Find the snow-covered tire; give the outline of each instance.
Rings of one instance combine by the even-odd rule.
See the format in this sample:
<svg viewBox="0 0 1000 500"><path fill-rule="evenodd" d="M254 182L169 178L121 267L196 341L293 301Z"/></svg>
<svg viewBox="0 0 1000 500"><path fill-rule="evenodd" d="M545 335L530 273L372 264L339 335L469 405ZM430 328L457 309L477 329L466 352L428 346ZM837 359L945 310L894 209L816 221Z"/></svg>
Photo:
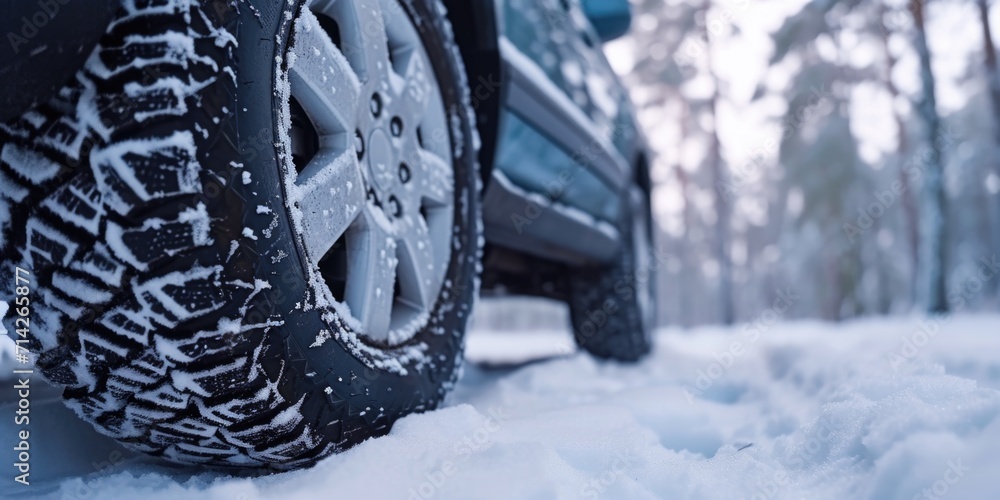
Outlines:
<svg viewBox="0 0 1000 500"><path fill-rule="evenodd" d="M611 265L575 269L569 274L570 314L577 345L596 357L626 362L637 361L650 352L652 345L651 332L655 324L655 277L651 239L651 217L648 193L635 186L627 199L623 201L622 219L618 225L624 246L617 260Z"/></svg>
<svg viewBox="0 0 1000 500"><path fill-rule="evenodd" d="M404 341L380 345L359 335L348 310L335 302L305 249L300 207L290 201L295 167L283 138L289 114L285 99L290 34L303 6L298 2L258 2L169 0L128 0L86 65L57 97L0 128L0 300L13 301L15 267L31 272L30 346L46 379L64 387L65 403L99 431L134 449L174 461L238 467L296 468L385 432L403 415L436 408L458 376L465 329L477 289L480 246L477 140L464 72L443 9L436 0L405 1L397 14L409 16L429 54L447 115L454 176L454 220L445 243L451 250L439 294Z"/></svg>

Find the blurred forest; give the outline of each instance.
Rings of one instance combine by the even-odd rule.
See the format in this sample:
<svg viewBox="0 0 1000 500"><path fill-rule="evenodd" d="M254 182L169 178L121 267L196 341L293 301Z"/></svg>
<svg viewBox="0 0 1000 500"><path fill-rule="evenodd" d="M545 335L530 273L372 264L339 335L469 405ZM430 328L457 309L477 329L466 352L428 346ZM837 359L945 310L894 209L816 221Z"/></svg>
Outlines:
<svg viewBox="0 0 1000 500"><path fill-rule="evenodd" d="M614 67L626 78L652 147L656 151L654 207L660 227L659 243L673 255L660 272L661 323L679 325L752 321L770 308L770 316L838 321L866 315L997 309L1000 277L988 272L1000 247L1000 79L991 31L1000 21L987 0L873 1L841 0L635 0L636 13L631 34L606 48Z"/></svg>

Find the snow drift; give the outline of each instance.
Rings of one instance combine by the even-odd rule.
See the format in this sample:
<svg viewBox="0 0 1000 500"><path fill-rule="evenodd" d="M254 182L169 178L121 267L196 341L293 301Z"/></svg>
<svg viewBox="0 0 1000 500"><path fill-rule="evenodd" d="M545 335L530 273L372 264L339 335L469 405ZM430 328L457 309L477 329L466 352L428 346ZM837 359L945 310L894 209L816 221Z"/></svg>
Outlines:
<svg viewBox="0 0 1000 500"><path fill-rule="evenodd" d="M225 499L388 498L874 498L996 498L1000 480L1000 316L969 316L947 319L904 318L860 321L837 325L803 322L774 325L762 320L733 329L662 330L654 353L641 364L630 366L602 363L572 351L570 336L563 332L500 333L480 331L470 333L466 373L445 409L400 420L388 436L368 441L307 470L263 476L201 471L130 454L93 431L60 406L55 394L35 396L39 419L33 422L33 484L28 488L5 487L4 494L61 498ZM4 449L12 449L9 418L2 418L0 432ZM4 390L1 413L13 415L12 390ZM557 357L527 362L522 358L547 354Z"/></svg>

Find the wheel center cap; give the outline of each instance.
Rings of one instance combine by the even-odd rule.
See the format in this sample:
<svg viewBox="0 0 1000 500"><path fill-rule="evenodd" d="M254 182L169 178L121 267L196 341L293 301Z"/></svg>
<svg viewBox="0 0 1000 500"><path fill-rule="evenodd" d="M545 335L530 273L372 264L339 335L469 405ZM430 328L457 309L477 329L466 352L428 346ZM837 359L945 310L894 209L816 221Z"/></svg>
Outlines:
<svg viewBox="0 0 1000 500"><path fill-rule="evenodd" d="M368 160L370 176L375 186L382 192L386 192L392 187L395 176L392 168L393 160L393 150L390 138L386 132L381 129L376 129L371 134L369 140L369 147Z"/></svg>

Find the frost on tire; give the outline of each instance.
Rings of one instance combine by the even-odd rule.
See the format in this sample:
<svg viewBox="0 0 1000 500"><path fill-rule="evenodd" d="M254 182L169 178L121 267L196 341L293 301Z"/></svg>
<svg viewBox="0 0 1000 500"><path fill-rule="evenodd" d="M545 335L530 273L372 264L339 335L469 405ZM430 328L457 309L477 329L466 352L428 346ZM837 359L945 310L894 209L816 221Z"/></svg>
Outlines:
<svg viewBox="0 0 1000 500"><path fill-rule="evenodd" d="M448 79L443 91L457 153L453 159L464 183L456 186L456 249L439 306L412 341L390 348L357 341L345 311L317 300L317 291L306 286L308 277L282 197L281 155L273 140L247 145L264 130L275 130L272 87L237 87L237 81L274 82L276 55L283 52L300 5L296 2L271 3L249 11L243 2L127 1L83 69L55 97L0 128L0 279L10 280L16 266L31 270L36 281L32 294L32 346L38 369L52 382L63 386L65 403L100 432L135 450L181 462L244 467L296 467L384 432L403 414L435 408L457 375L462 339L476 287L480 235L475 132L461 61L451 42L451 30L435 1L405 2L406 13L419 17L422 37L441 45L437 74ZM239 47L237 36L273 44L270 54Z"/></svg>

